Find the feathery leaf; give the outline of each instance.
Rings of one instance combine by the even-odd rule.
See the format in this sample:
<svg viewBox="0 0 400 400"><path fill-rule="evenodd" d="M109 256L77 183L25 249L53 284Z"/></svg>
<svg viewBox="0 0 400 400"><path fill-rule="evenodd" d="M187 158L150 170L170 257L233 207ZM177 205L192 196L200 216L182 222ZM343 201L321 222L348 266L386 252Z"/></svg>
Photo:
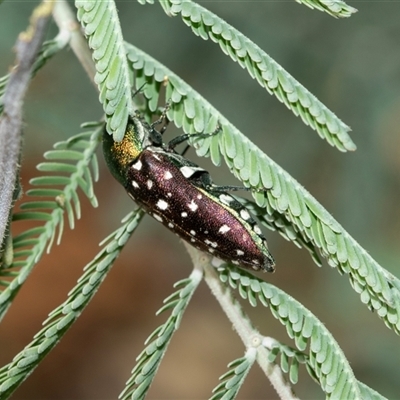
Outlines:
<svg viewBox="0 0 400 400"><path fill-rule="evenodd" d="M210 133L216 128L217 120L223 131L212 138L197 139L194 143L198 155L205 156L217 152L222 156L232 173L246 185L257 191L252 193L258 206L266 209L269 215L280 220L279 224L291 226L293 233L288 238L295 237L295 242L305 245L315 257L316 248L331 266L348 275L352 286L369 309L377 311L378 316L384 320L386 325L397 333L400 333L400 280L379 265L310 194L307 190L265 154L194 90L171 71L143 52L131 45L126 44L128 58L134 71L142 78L146 63L151 63L155 74L135 82L139 86L147 80L152 83L161 75L166 83L166 98L172 101L167 115L178 127L182 126L185 132L195 132L194 121L186 112L186 105L190 103L190 108L202 108L203 125ZM239 167L236 160L238 154L243 154L254 159L249 166ZM153 92L146 92L145 96L153 96ZM154 96L160 96L156 92Z"/></svg>
<svg viewBox="0 0 400 400"><path fill-rule="evenodd" d="M228 371L223 375L220 378L221 383L213 389L213 395L210 400L220 400L218 399L228 400L235 399L237 394L239 390L243 384L246 377L256 359L257 352L255 348L249 348L246 352L245 356L235 360L228 364L229 371Z"/></svg>
<svg viewBox="0 0 400 400"><path fill-rule="evenodd" d="M66 211L70 227L74 227L75 219L80 217L79 197L76 193L79 186L86 186L84 191L93 206L97 206L97 201L92 188L92 180L90 171L102 131L104 126L97 126L96 130L86 132L66 141L58 143L54 146L57 150L52 150L45 153L45 159L50 160L67 160L71 163L49 162L40 163L37 169L47 172L56 172L58 175L51 175L34 178L30 182L32 186L43 185L62 186L62 189L46 188L37 188L27 191L27 196L37 196L50 198L52 200L35 200L21 205L21 211L13 214L13 221L25 220L38 221L44 221L43 225L35 228L31 228L15 237L13 241L14 248L24 248L24 252L19 252L14 255L14 262L7 268L0 270L0 277L6 275L8 271L18 269L15 279L1 282L2 289L0 293L0 319L4 315L10 304L32 269L42 255L45 250L49 251L58 231L57 243L60 242L64 224L64 211ZM65 172L71 175L59 175L60 172ZM75 215L71 203L73 201L75 208ZM85 146L81 146L83 140Z"/></svg>
<svg viewBox="0 0 400 400"><path fill-rule="evenodd" d="M321 138L325 138L332 146L336 146L340 151L356 150L355 145L348 133L351 129L294 78L252 41L219 17L198 4L188 0L172 0L160 2L169 16L180 14L185 24L191 28L194 33L206 40L208 37L214 42L219 44L222 50L241 66L247 70L252 78L256 78L260 85L264 87L269 93L273 94L293 112L296 116L300 115L304 123L317 131ZM333 1L324 1L327 11L335 7L327 8L327 4ZM187 113L188 118L193 118Z"/></svg>
<svg viewBox="0 0 400 400"><path fill-rule="evenodd" d="M108 237L108 240L103 244L103 248L89 264L85 267L83 276L78 280L78 284L71 290L66 301L54 309L43 324L44 326L34 337L33 341L29 344L14 358L12 362L4 366L0 370L0 398L4 399L9 397L12 392L20 385L40 362L55 346L79 316L92 298L112 266L114 261L122 250L127 240L132 235L144 213L138 210L129 214L124 220L125 221L121 227ZM118 239L122 237L126 239L122 242Z"/></svg>
<svg viewBox="0 0 400 400"><path fill-rule="evenodd" d="M225 265L218 268L221 281L228 284L239 292L242 298L248 299L252 297L269 306L274 317L280 321L286 328L289 337L294 340L297 348L303 353L308 345L309 358L309 366L313 371L323 390L329 398L361 399L360 389L349 364L338 344L327 329L311 312L285 292L244 271ZM283 370L287 373L290 369L287 363Z"/></svg>
<svg viewBox="0 0 400 400"><path fill-rule="evenodd" d="M312 9L316 9L320 11L325 12L334 17L339 18L349 17L358 10L348 5L344 2L340 0L294 0L297 2L305 5Z"/></svg>
<svg viewBox="0 0 400 400"><path fill-rule="evenodd" d="M107 131L112 134L115 140L120 141L124 135L129 113L133 113L133 105L128 71L123 40L115 2L111 0L107 1L76 0L75 4L78 9L77 16L83 27L90 47L93 51L92 57L96 68L95 82L97 83L100 94L99 98L106 115L106 121Z"/></svg>
<svg viewBox="0 0 400 400"><path fill-rule="evenodd" d="M160 326L150 335L146 341L146 347L136 359L137 363L132 371L132 375L127 382L125 388L118 398L122 400L133 399L143 399L151 384L172 337L173 333L177 330L184 312L191 298L202 278L202 274L199 269L194 269L190 276L186 279L176 283L173 287L178 287L178 290L164 300L164 306L156 313L159 314L167 310L172 309L171 314L165 323Z"/></svg>

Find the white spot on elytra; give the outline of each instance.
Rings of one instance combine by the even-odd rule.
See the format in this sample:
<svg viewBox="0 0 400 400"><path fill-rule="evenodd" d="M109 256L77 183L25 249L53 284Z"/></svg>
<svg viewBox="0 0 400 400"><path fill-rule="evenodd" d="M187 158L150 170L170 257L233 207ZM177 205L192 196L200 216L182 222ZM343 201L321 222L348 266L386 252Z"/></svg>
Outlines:
<svg viewBox="0 0 400 400"><path fill-rule="evenodd" d="M174 223L173 225L170 221L168 224L168 227L172 229L173 227L174 229Z"/></svg>
<svg viewBox="0 0 400 400"><path fill-rule="evenodd" d="M231 261L233 263L231 264L238 265L239 265L239 262L235 260Z"/></svg>
<svg viewBox="0 0 400 400"><path fill-rule="evenodd" d="M255 259L251 261L253 262L253 263L257 265L261 264L260 263L259 260Z"/></svg>
<svg viewBox="0 0 400 400"><path fill-rule="evenodd" d="M244 252L242 250L238 249L237 248L236 252L238 256L243 256L244 254Z"/></svg>
<svg viewBox="0 0 400 400"><path fill-rule="evenodd" d="M205 243L206 244L213 247L213 248L217 248L218 247L218 243L217 242L213 242L207 239L204 241Z"/></svg>
<svg viewBox="0 0 400 400"><path fill-rule="evenodd" d="M153 213L154 218L158 221L160 222L164 221L162 219L162 217L155 213Z"/></svg>
<svg viewBox="0 0 400 400"><path fill-rule="evenodd" d="M188 216L187 212L183 212L182 211L181 216L185 218L186 217Z"/></svg>
<svg viewBox="0 0 400 400"><path fill-rule="evenodd" d="M139 186L137 182L132 180L131 183L134 188L139 188Z"/></svg>
<svg viewBox="0 0 400 400"><path fill-rule="evenodd" d="M168 192L167 195L168 197L172 197L172 193L170 192Z"/></svg>
<svg viewBox="0 0 400 400"><path fill-rule="evenodd" d="M167 180L171 179L173 176L170 171L165 171L164 175L164 179Z"/></svg>
<svg viewBox="0 0 400 400"><path fill-rule="evenodd" d="M168 203L165 201L161 199L157 202L156 206L160 209L162 210L166 210L168 207Z"/></svg>
<svg viewBox="0 0 400 400"><path fill-rule="evenodd" d="M188 204L188 206L194 213L198 208L198 205L193 201L195 200L191 200L191 202L192 203Z"/></svg>
<svg viewBox="0 0 400 400"><path fill-rule="evenodd" d="M196 232L193 230L192 231L191 229L190 234L194 236L196 235Z"/></svg>
<svg viewBox="0 0 400 400"><path fill-rule="evenodd" d="M197 241L195 240L197 239L191 238L191 242L193 242L193 243Z"/></svg>
<svg viewBox="0 0 400 400"><path fill-rule="evenodd" d="M152 182L149 178L149 180L147 180L147 185L148 189L151 189L153 185L153 180Z"/></svg>
<svg viewBox="0 0 400 400"><path fill-rule="evenodd" d="M132 166L133 168L139 171L140 169L141 171L142 166L142 162L139 160L134 164Z"/></svg>
<svg viewBox="0 0 400 400"><path fill-rule="evenodd" d="M250 215L247 210L243 209L240 212L240 216L245 220L246 220L250 219Z"/></svg>
<svg viewBox="0 0 400 400"><path fill-rule="evenodd" d="M224 224L225 225L223 225L220 227L218 232L222 234L223 234L229 231L230 230L232 229L228 226Z"/></svg>
<svg viewBox="0 0 400 400"><path fill-rule="evenodd" d="M210 248L208 250L209 253L213 253L216 251L214 249Z"/></svg>
<svg viewBox="0 0 400 400"><path fill-rule="evenodd" d="M200 194L198 194L197 197L197 199L200 199L198 200L202 199L202 195Z"/></svg>
<svg viewBox="0 0 400 400"><path fill-rule="evenodd" d="M260 228L256 225L255 225L253 229L256 234L258 235L262 234L262 232Z"/></svg>
<svg viewBox="0 0 400 400"><path fill-rule="evenodd" d="M208 234L209 233L207 229L206 231L205 229L204 234Z"/></svg>

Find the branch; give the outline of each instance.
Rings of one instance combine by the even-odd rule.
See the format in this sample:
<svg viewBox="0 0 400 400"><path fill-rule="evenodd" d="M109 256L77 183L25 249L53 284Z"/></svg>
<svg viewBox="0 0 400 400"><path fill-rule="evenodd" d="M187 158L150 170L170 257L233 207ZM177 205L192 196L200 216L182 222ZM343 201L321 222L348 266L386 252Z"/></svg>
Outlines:
<svg viewBox="0 0 400 400"><path fill-rule="evenodd" d="M34 10L31 18L30 25L26 31L20 34L15 46L16 54L16 61L3 97L4 110L0 120L0 236L0 243L3 243L4 236L8 222L10 211L13 201L13 194L16 183L21 149L21 137L22 111L23 99L27 90L32 73L32 69L39 50L44 40L44 36L53 6L53 2L44 2Z"/></svg>
<svg viewBox="0 0 400 400"><path fill-rule="evenodd" d="M240 304L234 297L229 288L221 283L215 270L211 265L209 256L195 249L184 241L184 243L196 267L201 266L204 270L204 278L212 293L217 300L243 342L247 349L255 348L257 352L257 361L261 368L268 378L280 397L280 399L289 400L294 400L298 398L293 394L291 387L287 383L279 367L269 362L268 359L269 350L264 346L265 338L252 326L249 318L245 313Z"/></svg>

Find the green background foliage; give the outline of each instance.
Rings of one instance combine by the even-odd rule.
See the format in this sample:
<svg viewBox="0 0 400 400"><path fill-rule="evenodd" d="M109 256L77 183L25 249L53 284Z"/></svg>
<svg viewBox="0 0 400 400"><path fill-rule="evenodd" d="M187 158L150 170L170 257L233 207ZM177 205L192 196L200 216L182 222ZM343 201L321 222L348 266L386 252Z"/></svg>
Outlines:
<svg viewBox="0 0 400 400"><path fill-rule="evenodd" d="M357 3L358 13L350 19L338 20L290 2L210 2L207 6L254 41L278 62L352 128L351 136L359 148L353 153L341 153L327 144L275 99L270 96L235 63L231 63L211 41L206 42L192 35L179 18L167 18L158 5L144 7L134 2L117 2L124 37L181 76L274 160L302 183L371 254L384 267L398 276L400 217L398 209L399 185L400 52L398 46L400 5L396 3ZM187 276L191 263L181 243L169 232L147 217L83 317L53 352L15 394L13 398L85 398L113 397L123 385L148 333L160 324L160 319L152 316L177 280ZM365 308L345 278L329 268L316 269L306 250L299 250L276 234L267 231L269 246L277 260L277 274L262 277L289 293L318 316L334 336L348 358L357 378L389 398L395 398L400 391L398 379L398 337ZM100 183L94 185L100 207L93 211L86 200L82 200L83 218L72 233L65 228L65 244L44 259L22 291L0 328L0 342L6 344L0 353L0 365L4 364L29 341L49 311L62 300L81 272L82 267L98 251L97 244L133 206L131 202L106 169L100 157ZM207 397L229 361L242 356L236 336L204 286L195 295L149 394L149 398L168 398ZM81 122L98 118L102 111L97 101L98 95L73 55L64 50L39 72L32 84L26 103L25 155L22 171L24 189L28 189L28 180L39 174L34 168L52 144L77 132ZM32 3L16 3L9 1L1 6L0 67L3 75L13 61L12 46L18 33L24 29L32 8ZM244 398L265 398L270 385L254 367L240 394ZM281 337L284 329L262 309L248 310L261 332L273 337ZM301 398L321 397L320 389L301 371L296 389ZM215 168L208 159L200 159L199 164L208 168L218 184L238 184L225 168ZM171 127L167 137L173 137L179 132ZM181 374L186 377L177 386L175 378ZM31 308L24 308L24 302L30 302ZM192 150L189 157L196 159Z"/></svg>

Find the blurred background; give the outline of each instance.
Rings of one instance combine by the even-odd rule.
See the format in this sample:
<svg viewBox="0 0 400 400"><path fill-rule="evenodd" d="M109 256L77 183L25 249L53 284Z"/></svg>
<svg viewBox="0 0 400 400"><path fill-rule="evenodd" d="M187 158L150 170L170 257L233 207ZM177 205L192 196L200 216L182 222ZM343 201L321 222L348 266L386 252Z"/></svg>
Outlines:
<svg viewBox="0 0 400 400"><path fill-rule="evenodd" d="M358 148L354 153L339 153L249 77L247 73L223 54L217 45L194 36L179 18L168 18L158 5L141 6L134 2L117 1L125 38L160 61L183 78L218 109L235 125L311 192L381 265L399 276L400 192L400 2L350 2L360 11L350 19L339 20L292 2L207 2L206 6L244 33L269 54L352 128L352 137ZM145 339L167 317L154 314L172 290L172 284L190 274L191 262L181 242L161 225L146 217L119 258L96 296L82 316L53 351L13 396L14 400L87 399L115 399L128 378ZM359 297L351 288L347 279L325 264L318 269L305 250L300 250L273 232L266 231L269 246L277 261L277 273L262 277L292 295L316 314L334 335L350 361L357 378L390 399L400 398L399 366L400 356L399 338L361 304ZM36 267L0 326L0 365L8 363L32 338L49 312L65 299L85 266L99 250L98 243L119 225L120 221L134 206L120 185L112 179L99 152L101 178L95 187L100 206L94 210L82 196L83 216L73 232L66 228L62 245L54 248ZM148 399L206 399L226 368L226 364L244 353L244 348L206 287L203 283L196 293L173 340L149 394ZM68 49L59 54L42 69L31 84L25 105L24 153L22 165L23 190L29 189L29 178L39 175L34 166L43 160L42 155L54 143L79 132L80 123L99 119L102 113L97 94L72 52ZM31 11L38 2L5 1L0 8L0 76L6 74L15 59L12 49L19 32L26 28ZM239 394L239 399L276 399L277 395L256 365ZM264 334L294 345L267 309L248 309L256 327ZM325 397L302 368L295 390L302 399L316 399ZM224 166L215 169L207 158L198 162L211 171L216 183L237 183ZM56 34L54 22L49 29L49 38ZM172 137L180 132L171 127L168 133Z"/></svg>

